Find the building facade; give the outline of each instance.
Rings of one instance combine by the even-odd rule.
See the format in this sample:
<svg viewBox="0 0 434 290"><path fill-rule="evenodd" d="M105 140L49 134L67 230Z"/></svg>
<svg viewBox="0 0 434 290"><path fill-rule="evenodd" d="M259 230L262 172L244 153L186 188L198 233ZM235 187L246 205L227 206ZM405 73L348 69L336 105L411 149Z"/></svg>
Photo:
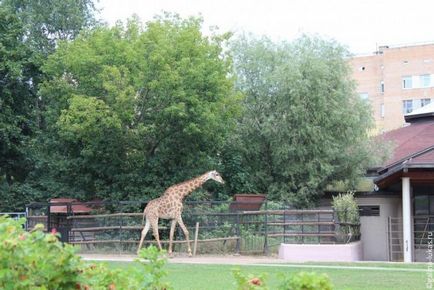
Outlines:
<svg viewBox="0 0 434 290"><path fill-rule="evenodd" d="M376 127L376 133L382 133L405 126L404 115L409 113L434 101L434 43L421 45L392 47L384 46L380 47L379 50L371 55L353 57L349 61L353 71L353 77L357 84L357 92L361 98L365 99L370 102Z"/></svg>

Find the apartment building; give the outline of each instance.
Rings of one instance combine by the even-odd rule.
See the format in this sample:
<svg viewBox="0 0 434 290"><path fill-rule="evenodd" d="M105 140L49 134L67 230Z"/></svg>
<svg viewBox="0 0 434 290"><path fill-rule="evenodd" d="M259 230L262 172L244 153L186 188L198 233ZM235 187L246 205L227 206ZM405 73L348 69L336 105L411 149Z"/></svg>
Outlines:
<svg viewBox="0 0 434 290"><path fill-rule="evenodd" d="M351 66L353 70L353 77L357 83L357 91L361 98L365 99L371 103L374 118L376 126L376 133L381 133L405 126L404 115L409 113L434 101L434 43L428 44L390 47L388 46L381 46L374 54L363 56L355 56L349 60Z"/></svg>

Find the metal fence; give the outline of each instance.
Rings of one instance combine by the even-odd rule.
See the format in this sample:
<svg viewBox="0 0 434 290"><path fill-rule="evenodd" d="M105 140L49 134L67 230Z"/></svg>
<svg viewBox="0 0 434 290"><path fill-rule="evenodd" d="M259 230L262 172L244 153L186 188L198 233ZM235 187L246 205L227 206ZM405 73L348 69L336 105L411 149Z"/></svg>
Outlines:
<svg viewBox="0 0 434 290"><path fill-rule="evenodd" d="M402 234L402 218L388 216L388 221L388 255L389 261L403 261L403 257Z"/></svg>
<svg viewBox="0 0 434 290"><path fill-rule="evenodd" d="M6 215L14 219L19 219L25 217L26 217L26 212L0 212L0 216L2 216Z"/></svg>
<svg viewBox="0 0 434 290"><path fill-rule="evenodd" d="M426 257L427 253L432 245L431 243L433 239L434 225L434 216L430 215L416 215L412 217L413 231L414 254L413 258L415 262L426 262L427 258ZM399 262L403 261L404 246L403 241L403 221L401 217L388 217L388 239L389 261Z"/></svg>
<svg viewBox="0 0 434 290"><path fill-rule="evenodd" d="M257 210L243 210L250 208L249 202L221 201L200 202L185 202L183 214L183 220L190 233L190 240L196 240L198 253L218 253L265 254L276 252L280 243L346 243L360 239L360 225L338 222L336 213L331 210L318 209L314 210L295 210L286 205L264 201ZM31 228L38 223L44 224L46 230L50 232L54 228L60 233L63 241L80 246L83 252L131 253L136 251L142 227L142 211L147 202L143 201L128 202L66 203L34 203L28 206L27 226ZM163 244L168 243L170 222L166 220L160 220L159 227L160 239ZM178 226L174 243L175 251L185 251L185 237ZM150 233L145 243L156 243ZM79 206L91 209L84 213L78 211Z"/></svg>

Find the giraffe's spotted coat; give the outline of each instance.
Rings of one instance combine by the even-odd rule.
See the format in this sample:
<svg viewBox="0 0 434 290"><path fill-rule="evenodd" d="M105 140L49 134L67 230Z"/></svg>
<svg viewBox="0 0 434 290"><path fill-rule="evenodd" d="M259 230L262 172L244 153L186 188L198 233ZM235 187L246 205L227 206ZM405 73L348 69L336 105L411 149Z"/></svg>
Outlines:
<svg viewBox="0 0 434 290"><path fill-rule="evenodd" d="M172 186L167 189L166 190L161 197L151 200L144 209L144 220L146 217L146 223L141 235L138 252L142 246L145 237L150 228L152 228L154 236L160 249L162 248L159 238L158 229L158 222L159 218L166 219L171 219L172 221L170 232L169 247L168 253L171 254L172 250L172 244L175 226L178 222L183 231L187 242L189 255L191 255L191 251L189 239L189 233L182 220L183 200L187 195L204 184L207 180L212 179L220 183L225 183L217 171L211 171L192 179Z"/></svg>

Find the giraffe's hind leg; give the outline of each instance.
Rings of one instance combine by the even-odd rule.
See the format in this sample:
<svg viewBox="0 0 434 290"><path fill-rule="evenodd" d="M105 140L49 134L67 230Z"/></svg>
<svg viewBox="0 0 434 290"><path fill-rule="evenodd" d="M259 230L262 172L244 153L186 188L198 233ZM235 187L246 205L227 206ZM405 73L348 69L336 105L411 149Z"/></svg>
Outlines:
<svg viewBox="0 0 434 290"><path fill-rule="evenodd" d="M153 234L157 242L158 248L159 246L159 248L161 252L162 248L159 237L158 226L158 218L156 218L151 220L151 225L153 232Z"/></svg>
<svg viewBox="0 0 434 290"><path fill-rule="evenodd" d="M150 223L148 219L146 219L146 223L141 233L141 237L137 252L138 254L142 246L144 240L150 228Z"/></svg>

